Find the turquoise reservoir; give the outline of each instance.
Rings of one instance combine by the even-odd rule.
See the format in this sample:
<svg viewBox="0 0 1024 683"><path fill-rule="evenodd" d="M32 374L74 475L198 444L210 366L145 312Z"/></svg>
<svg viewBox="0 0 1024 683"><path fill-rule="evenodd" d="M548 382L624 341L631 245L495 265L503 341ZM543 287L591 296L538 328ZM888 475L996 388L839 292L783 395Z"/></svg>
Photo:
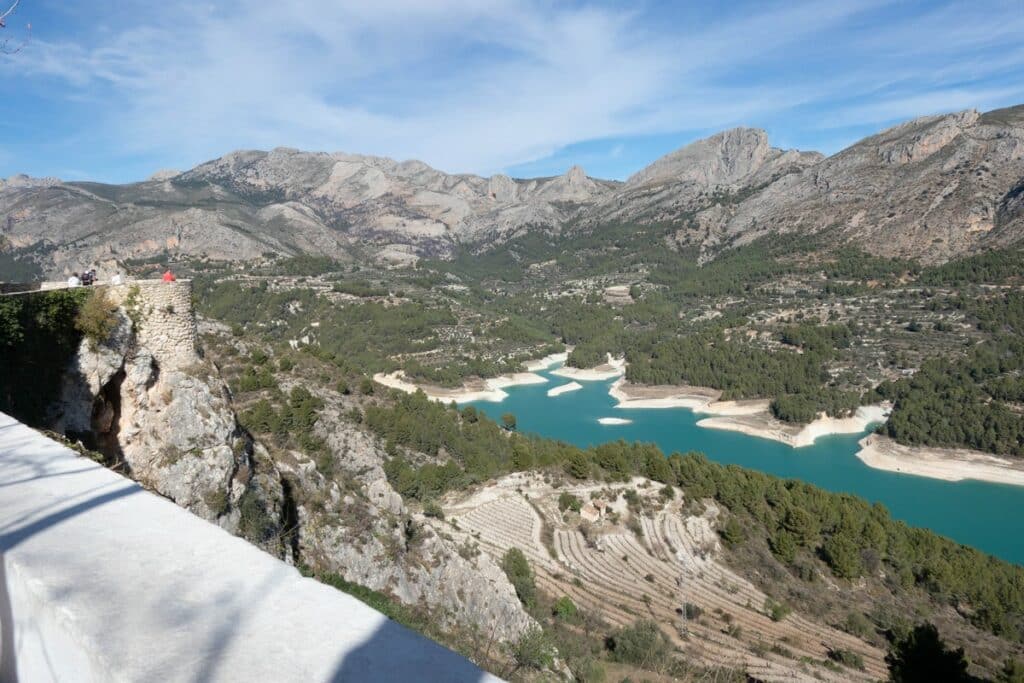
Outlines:
<svg viewBox="0 0 1024 683"><path fill-rule="evenodd" d="M472 404L500 422L500 415L510 412L517 416L519 430L553 438L585 447L619 439L655 443L666 453L700 451L719 463L734 464L782 477L802 480L832 491L850 493L886 506L893 516L914 526L926 527L949 538L1019 564L1024 564L1024 487L969 481L951 482L872 469L863 464L856 456L860 434L819 438L812 446L796 449L775 441L735 433L697 427L698 416L688 409L618 409L608 391L613 381L580 382L584 388L552 397L545 395L548 390L571 380L540 371L552 381L542 384L506 388L509 396L501 403L479 402ZM632 420L630 425L600 425L598 418L614 417Z"/></svg>

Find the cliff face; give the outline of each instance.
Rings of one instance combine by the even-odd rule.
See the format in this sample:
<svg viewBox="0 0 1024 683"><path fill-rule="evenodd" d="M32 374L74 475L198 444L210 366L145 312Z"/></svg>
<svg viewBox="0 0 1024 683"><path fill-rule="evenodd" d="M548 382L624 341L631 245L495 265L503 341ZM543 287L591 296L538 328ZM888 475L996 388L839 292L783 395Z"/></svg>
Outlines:
<svg viewBox="0 0 1024 683"><path fill-rule="evenodd" d="M53 429L94 442L95 447L123 465L132 478L202 517L234 530L238 522L237 504L252 474L251 445L239 428L231 408L227 388L214 366L199 356L191 298L191 282L142 282L105 289L107 298L116 308L116 328L107 340L98 344L84 339L65 374L61 398L53 413Z"/></svg>
<svg viewBox="0 0 1024 683"><path fill-rule="evenodd" d="M1003 205L1024 175L1024 106L981 113L973 110L915 119L873 135L826 159L820 153L772 148L764 130L737 127L697 141L656 160L623 183L592 178L576 165L560 176L528 179L444 173L421 162L339 153L318 153L287 149L233 152L179 174L159 174L144 182L120 185L16 177L0 182L0 251L5 257L52 275L131 258L150 258L164 254L230 260L259 258L264 254L312 253L344 260L356 254L407 264L422 256L449 256L463 246L484 250L526 230L598 229L610 223L660 223L678 227L677 243L700 246L710 257L725 246L783 232L827 233L835 244L851 243L880 254L940 261L986 248L1002 246L1023 237L1019 213Z"/></svg>
<svg viewBox="0 0 1024 683"><path fill-rule="evenodd" d="M878 255L908 257L927 262L940 262L981 249L1004 246L1022 238L1020 218L1012 208L1013 189L1024 176L1024 108L1019 107L983 114L973 110L915 119L865 139L798 174L787 175L720 216L708 220L710 242L748 241L764 235L790 232L827 233L832 241L853 243Z"/></svg>
<svg viewBox="0 0 1024 683"><path fill-rule="evenodd" d="M321 412L315 434L325 442L328 455L314 461L300 452L276 453L275 464L287 486L290 500L295 507L293 551L305 566L342 576L346 580L390 595L407 605L425 609L440 627L454 632L472 628L486 640L497 642L515 641L534 624L496 560L469 545L456 542L446 524L410 512L400 495L390 486L382 466L388 456L377 439L345 422L336 406L329 405Z"/></svg>

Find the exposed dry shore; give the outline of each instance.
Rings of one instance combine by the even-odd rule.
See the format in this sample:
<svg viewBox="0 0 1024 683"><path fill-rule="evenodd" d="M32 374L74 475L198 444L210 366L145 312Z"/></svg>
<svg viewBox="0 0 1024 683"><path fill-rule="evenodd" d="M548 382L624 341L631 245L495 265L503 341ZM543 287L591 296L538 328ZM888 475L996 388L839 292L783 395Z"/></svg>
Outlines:
<svg viewBox="0 0 1024 683"><path fill-rule="evenodd" d="M583 388L582 385L574 381L552 388L547 391L547 396L552 397L557 396L562 394L579 390Z"/></svg>
<svg viewBox="0 0 1024 683"><path fill-rule="evenodd" d="M697 422L698 426L708 428L739 432L752 436L776 440L796 448L811 446L819 437L841 434L855 434L864 432L870 425L885 421L889 409L884 405L860 406L853 416L845 418L822 416L806 425L794 425L785 423L773 417L767 410L767 404L765 410L754 413L725 415L703 419Z"/></svg>
<svg viewBox="0 0 1024 683"><path fill-rule="evenodd" d="M546 369L551 366L560 363L564 363L567 359L569 351L553 354L544 357L540 359L528 361L524 364L525 368L528 372L535 372Z"/></svg>
<svg viewBox="0 0 1024 683"><path fill-rule="evenodd" d="M883 435L871 434L860 441L861 450L856 454L861 461L872 468L951 481L971 479L989 482L1024 486L1024 462L966 449L951 449L904 446Z"/></svg>
<svg viewBox="0 0 1024 683"><path fill-rule="evenodd" d="M460 388L452 389L427 385L417 385L407 380L402 370L390 374L378 373L372 378L379 384L408 393L413 393L418 390L422 390L430 400L446 403L454 402L459 403L478 401L500 402L509 395L503 389L511 386L547 383L549 379L531 372L515 373L487 379L468 382Z"/></svg>
<svg viewBox="0 0 1024 683"><path fill-rule="evenodd" d="M855 415L848 418L821 417L807 425L801 426L787 424L774 418L769 411L770 401L763 399L735 401L720 401L721 391L705 387L687 386L653 386L632 384L623 378L612 384L609 394L618 401L618 408L687 408L698 414L712 416L696 422L700 427L740 432L751 436L776 440L794 447L808 446L823 435L861 433L871 424L884 421L888 410L883 406L864 406L858 409Z"/></svg>
<svg viewBox="0 0 1024 683"><path fill-rule="evenodd" d="M609 395L618 401L617 408L629 409L640 408L684 408L697 409L717 400L722 392L703 387L655 385L657 386L631 384L623 377L616 381L609 390Z"/></svg>
<svg viewBox="0 0 1024 683"><path fill-rule="evenodd" d="M564 366L551 372L551 374L576 380L585 381L599 381L611 379L622 375L625 371L625 359L614 359L608 354L606 363L593 368L582 369L569 367Z"/></svg>

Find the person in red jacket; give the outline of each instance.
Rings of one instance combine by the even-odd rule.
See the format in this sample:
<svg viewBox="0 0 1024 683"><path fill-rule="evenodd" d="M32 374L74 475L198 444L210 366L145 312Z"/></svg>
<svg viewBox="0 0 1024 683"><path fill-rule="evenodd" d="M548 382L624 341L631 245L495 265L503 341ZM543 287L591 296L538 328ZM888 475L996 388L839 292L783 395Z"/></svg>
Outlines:
<svg viewBox="0 0 1024 683"><path fill-rule="evenodd" d="M176 278L169 268L165 272L162 277L164 282L172 282L176 281Z"/></svg>

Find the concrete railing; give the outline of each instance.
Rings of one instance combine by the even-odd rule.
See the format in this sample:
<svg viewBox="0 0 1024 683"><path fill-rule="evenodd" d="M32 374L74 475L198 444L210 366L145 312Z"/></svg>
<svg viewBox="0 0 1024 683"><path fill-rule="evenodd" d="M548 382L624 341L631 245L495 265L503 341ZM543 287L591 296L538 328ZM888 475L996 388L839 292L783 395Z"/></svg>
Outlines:
<svg viewBox="0 0 1024 683"><path fill-rule="evenodd" d="M393 622L352 597L300 575L286 564L0 413L0 682L56 681L493 681L468 660Z"/></svg>

